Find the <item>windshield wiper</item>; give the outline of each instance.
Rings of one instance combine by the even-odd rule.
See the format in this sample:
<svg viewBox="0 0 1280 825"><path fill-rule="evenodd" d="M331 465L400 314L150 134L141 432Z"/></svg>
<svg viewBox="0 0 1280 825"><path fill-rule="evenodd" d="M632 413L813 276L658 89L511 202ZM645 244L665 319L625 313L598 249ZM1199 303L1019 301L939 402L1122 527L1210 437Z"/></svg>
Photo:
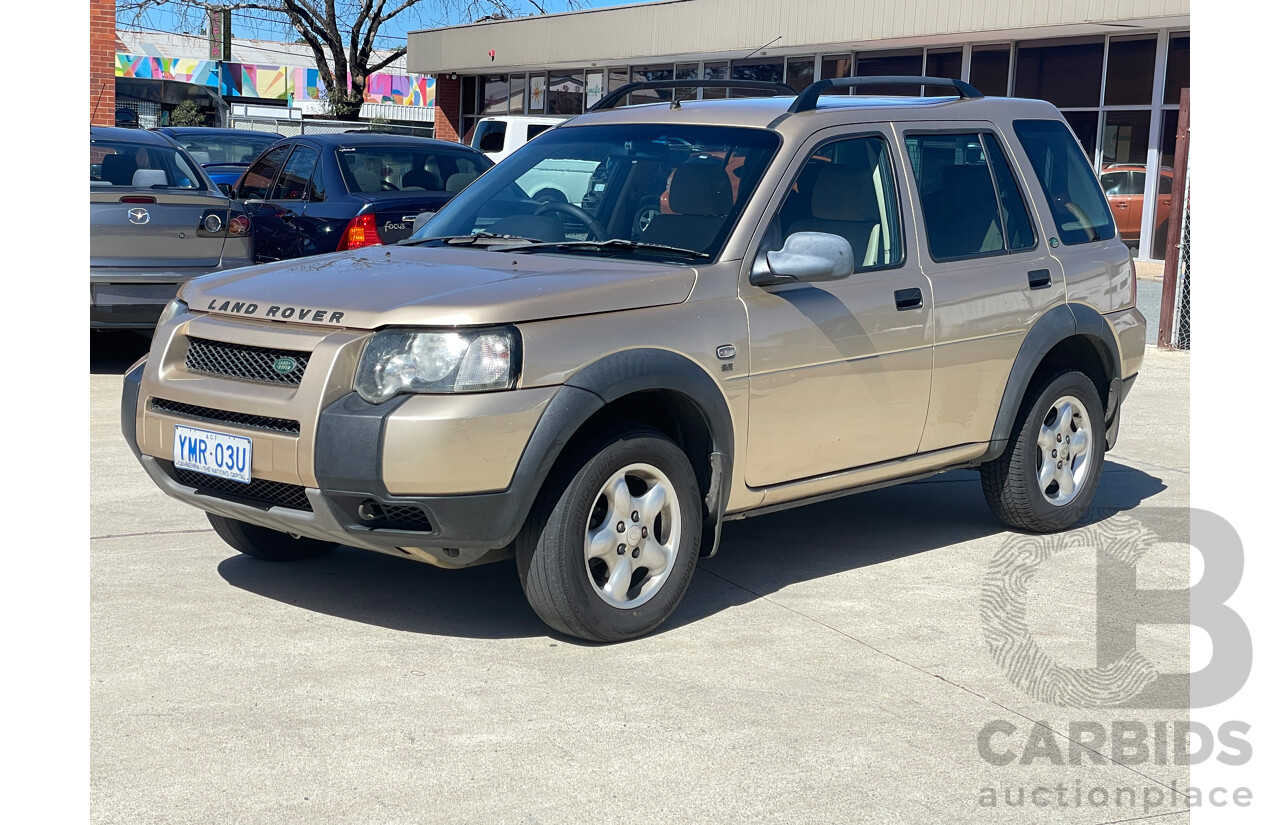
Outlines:
<svg viewBox="0 0 1280 825"><path fill-rule="evenodd" d="M530 244L537 242L533 239L520 236L483 232L465 235L445 236L439 236L423 238L410 238L399 241L397 245L415 245L430 242L439 242L446 245L455 246L471 246L483 242L506 242Z"/></svg>
<svg viewBox="0 0 1280 825"><path fill-rule="evenodd" d="M615 238L603 241L595 241L583 240L579 241L537 242L525 245L510 251L515 252L535 251L543 249L588 249L638 251L657 251L677 254L681 256L706 259L711 257L708 253L667 245L641 242Z"/></svg>

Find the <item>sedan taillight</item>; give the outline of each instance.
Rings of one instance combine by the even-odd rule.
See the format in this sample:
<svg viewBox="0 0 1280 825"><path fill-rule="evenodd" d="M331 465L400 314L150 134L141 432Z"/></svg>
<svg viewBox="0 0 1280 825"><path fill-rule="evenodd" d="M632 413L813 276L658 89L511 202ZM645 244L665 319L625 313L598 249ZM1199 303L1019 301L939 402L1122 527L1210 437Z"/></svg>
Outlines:
<svg viewBox="0 0 1280 825"><path fill-rule="evenodd" d="M249 217L243 214L236 214L231 217L228 224L228 234L232 236L246 236L250 234L251 230L251 223Z"/></svg>
<svg viewBox="0 0 1280 825"><path fill-rule="evenodd" d="M352 219L346 228L336 250L341 251L354 249L383 244L377 231L376 220L373 214L365 213Z"/></svg>

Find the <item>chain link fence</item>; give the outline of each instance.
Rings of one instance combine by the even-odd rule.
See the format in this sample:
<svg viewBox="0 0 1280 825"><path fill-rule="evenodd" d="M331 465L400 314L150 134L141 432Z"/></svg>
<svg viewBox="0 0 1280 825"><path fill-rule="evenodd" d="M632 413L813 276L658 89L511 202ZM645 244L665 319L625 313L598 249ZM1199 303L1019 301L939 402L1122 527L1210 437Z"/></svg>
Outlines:
<svg viewBox="0 0 1280 825"><path fill-rule="evenodd" d="M116 109L130 109L136 113L139 128L144 129L161 126L161 108L158 102L117 95L116 100Z"/></svg>
<svg viewBox="0 0 1280 825"><path fill-rule="evenodd" d="M1170 340L1170 346L1175 349L1189 350L1191 345L1190 306L1190 275L1191 271L1190 256L1190 173L1188 169L1186 180L1186 192L1184 200L1183 225L1181 240L1178 249L1178 264L1172 334Z"/></svg>
<svg viewBox="0 0 1280 825"><path fill-rule="evenodd" d="M1175 235L1168 240L1171 245L1166 255L1157 343L1160 348L1190 350L1190 152L1190 89L1182 88L1173 161L1173 195L1168 222L1169 231Z"/></svg>
<svg viewBox="0 0 1280 825"><path fill-rule="evenodd" d="M234 117L231 124L232 128L278 133L288 137L304 134L335 134L356 132L365 133L378 133L428 138L434 137L434 130L432 126L410 126L372 122L311 119L296 120L253 117Z"/></svg>

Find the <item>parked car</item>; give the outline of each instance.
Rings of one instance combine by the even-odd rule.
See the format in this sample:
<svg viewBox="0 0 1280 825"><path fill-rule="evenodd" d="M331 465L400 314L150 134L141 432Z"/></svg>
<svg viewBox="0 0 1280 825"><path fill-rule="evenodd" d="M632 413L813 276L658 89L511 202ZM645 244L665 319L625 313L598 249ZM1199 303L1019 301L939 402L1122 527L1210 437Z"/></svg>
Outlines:
<svg viewBox="0 0 1280 825"><path fill-rule="evenodd" d="M114 117L115 126L121 128L130 128L135 129L140 128L137 112L132 109L122 107L116 109Z"/></svg>
<svg viewBox="0 0 1280 825"><path fill-rule="evenodd" d="M472 147L484 152L495 164L508 156L538 135L567 121L568 117L528 115L502 115L485 117L478 121L471 135L469 143Z"/></svg>
<svg viewBox="0 0 1280 825"><path fill-rule="evenodd" d="M164 135L186 150L203 168L223 192L229 194L238 180L251 163L266 149L284 138L283 134L236 129L227 129L208 127L156 127L151 130Z"/></svg>
<svg viewBox="0 0 1280 825"><path fill-rule="evenodd" d="M1141 234L1146 182L1146 167L1139 164L1111 164L1103 167L1100 177L1101 185L1106 196L1121 239L1127 243L1138 244ZM1167 234L1172 189L1173 169L1161 168L1158 188L1153 245L1162 255L1164 242Z"/></svg>
<svg viewBox="0 0 1280 825"><path fill-rule="evenodd" d="M108 127L90 127L90 262L91 328L151 329L182 283L196 276L253 263L250 220L243 209L221 193L191 156L164 137L146 131Z"/></svg>
<svg viewBox="0 0 1280 825"><path fill-rule="evenodd" d="M436 211L493 164L482 152L456 143L420 138L367 133L291 136L273 146L248 168L234 189L233 196L244 205L253 219L256 260L266 262L396 242L411 235L417 214Z"/></svg>
<svg viewBox="0 0 1280 825"><path fill-rule="evenodd" d="M1046 101L985 97L964 81L912 78L910 83L953 87L950 97L821 95L903 82L902 77L818 80L799 94L762 100L721 99L595 110L535 139L483 175L402 244L199 279L182 290L146 359L124 378L122 431L150 478L167 494L205 510L217 535L241 553L277 562L315 558L343 544L454 569L511 558L533 611L558 632L594 641L618 641L650 632L675 611L702 557L720 550L722 523L960 468L978 468L988 508L1004 524L1029 533L1067 530L1088 513L1146 349L1132 257L1119 237L1094 170L1060 111ZM536 201L516 183L532 171L569 160L600 163L599 188L586 205ZM637 228L636 209L656 192L665 206ZM785 542L772 561L791 563Z"/></svg>

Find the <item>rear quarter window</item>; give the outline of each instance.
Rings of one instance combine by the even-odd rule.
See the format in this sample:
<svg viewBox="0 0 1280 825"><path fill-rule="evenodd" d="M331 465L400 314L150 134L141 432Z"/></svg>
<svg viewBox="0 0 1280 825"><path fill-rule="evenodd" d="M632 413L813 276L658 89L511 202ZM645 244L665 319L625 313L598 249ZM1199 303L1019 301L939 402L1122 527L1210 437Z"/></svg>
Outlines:
<svg viewBox="0 0 1280 825"><path fill-rule="evenodd" d="M1064 123L1054 120L1020 120L1014 122L1014 130L1028 157L1049 205L1061 242L1070 245L1114 239L1116 230L1110 209L1094 172L1075 137Z"/></svg>

